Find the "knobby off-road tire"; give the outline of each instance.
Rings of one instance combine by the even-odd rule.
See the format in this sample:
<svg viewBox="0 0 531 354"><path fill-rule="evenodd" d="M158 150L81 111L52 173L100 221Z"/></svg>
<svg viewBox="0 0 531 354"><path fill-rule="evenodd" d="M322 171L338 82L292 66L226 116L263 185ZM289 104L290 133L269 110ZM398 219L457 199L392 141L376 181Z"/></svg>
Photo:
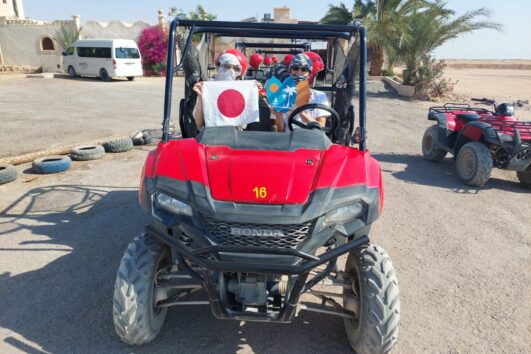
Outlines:
<svg viewBox="0 0 531 354"><path fill-rule="evenodd" d="M157 271L169 262L170 253L167 247L162 245L153 237L144 234L135 238L129 245L121 261L115 284L113 302L113 320L116 332L121 340L131 345L141 345L154 339L160 331L166 318L167 308L156 308L153 299L153 293Z"/></svg>
<svg viewBox="0 0 531 354"><path fill-rule="evenodd" d="M476 187L484 185L490 177L493 166L493 163L491 153L485 145L479 142L470 142L466 144L459 150L456 161L456 167L457 177L465 184L469 186Z"/></svg>
<svg viewBox="0 0 531 354"><path fill-rule="evenodd" d="M439 127L437 125L433 125L427 129L424 134L422 141L422 151L424 158L428 160L437 162L442 160L446 156L447 152L438 148L439 144L438 131Z"/></svg>
<svg viewBox="0 0 531 354"><path fill-rule="evenodd" d="M8 183L15 180L17 177L17 172L16 168L12 165L8 164L0 164L0 185L3 184Z"/></svg>
<svg viewBox="0 0 531 354"><path fill-rule="evenodd" d="M352 348L358 354L389 353L398 337L400 317L400 306L398 281L390 258L384 249L375 245L369 245L349 253L345 269L345 279L352 282L352 287L344 290L344 296L349 294L359 298L359 303L357 313L357 320L348 319L344 320L347 337Z"/></svg>
<svg viewBox="0 0 531 354"><path fill-rule="evenodd" d="M133 144L132 139L128 137L123 137L125 138L121 138L113 140L103 143L103 146L105 150L105 152L116 153L125 152L130 150L133 148Z"/></svg>
<svg viewBox="0 0 531 354"><path fill-rule="evenodd" d="M90 160L101 159L105 155L105 151L102 145L89 145L87 146L83 146L77 147L71 150L70 156L72 160L81 161L86 161Z"/></svg>
<svg viewBox="0 0 531 354"><path fill-rule="evenodd" d="M526 170L521 171L517 171L517 176L521 184L525 186L526 187L531 189L531 165L529 165Z"/></svg>

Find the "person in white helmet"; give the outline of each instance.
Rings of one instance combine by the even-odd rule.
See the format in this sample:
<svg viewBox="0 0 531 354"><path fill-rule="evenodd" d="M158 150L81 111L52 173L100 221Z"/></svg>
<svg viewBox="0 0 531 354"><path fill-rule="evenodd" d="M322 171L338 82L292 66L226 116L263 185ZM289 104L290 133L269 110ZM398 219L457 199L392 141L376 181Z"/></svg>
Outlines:
<svg viewBox="0 0 531 354"><path fill-rule="evenodd" d="M216 63L217 73L214 80L221 81L227 80L232 81L244 78L248 66L247 61L243 54L237 50L233 49L228 49L216 59ZM194 119L196 123L196 127L199 129L204 126L204 117L202 101L203 82L199 82L194 85L193 90L197 95L197 100L194 113Z"/></svg>

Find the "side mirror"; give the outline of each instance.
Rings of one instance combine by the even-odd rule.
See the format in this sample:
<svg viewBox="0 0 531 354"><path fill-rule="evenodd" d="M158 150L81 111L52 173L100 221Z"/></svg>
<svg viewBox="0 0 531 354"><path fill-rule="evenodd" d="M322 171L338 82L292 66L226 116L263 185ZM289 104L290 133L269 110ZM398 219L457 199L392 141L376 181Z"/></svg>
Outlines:
<svg viewBox="0 0 531 354"><path fill-rule="evenodd" d="M64 50L62 53L63 56L66 56L66 52Z"/></svg>

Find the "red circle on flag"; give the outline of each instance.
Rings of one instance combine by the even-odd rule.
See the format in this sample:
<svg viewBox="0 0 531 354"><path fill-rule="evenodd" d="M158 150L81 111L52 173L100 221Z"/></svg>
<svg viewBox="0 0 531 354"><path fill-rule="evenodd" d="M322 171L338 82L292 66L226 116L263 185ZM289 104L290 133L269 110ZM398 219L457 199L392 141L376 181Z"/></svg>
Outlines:
<svg viewBox="0 0 531 354"><path fill-rule="evenodd" d="M217 102L217 106L221 114L228 118L235 118L239 116L244 111L245 105L245 100L242 94L238 91L234 89L227 89L221 93L218 97Z"/></svg>

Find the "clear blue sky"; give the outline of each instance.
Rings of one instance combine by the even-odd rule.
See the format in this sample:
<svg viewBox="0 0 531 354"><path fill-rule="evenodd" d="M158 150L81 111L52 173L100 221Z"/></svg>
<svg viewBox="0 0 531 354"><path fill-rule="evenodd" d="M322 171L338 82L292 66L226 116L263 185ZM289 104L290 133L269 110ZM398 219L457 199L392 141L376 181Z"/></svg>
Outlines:
<svg viewBox="0 0 531 354"><path fill-rule="evenodd" d="M325 14L330 3L337 5L341 1L325 0L293 0L275 1L207 0L182 2L165 0L82 0L23 0L26 17L42 20L69 19L72 14L80 15L82 22L92 20L104 21L119 20L130 22L142 20L155 25L157 21L157 10L162 9L166 12L172 6L180 7L185 13L194 10L199 3L209 12L218 16L218 20L236 21L253 16L262 17L264 13L272 13L272 7L286 6L290 7L292 17L301 20L317 21ZM493 11L492 18L504 26L504 32L500 33L490 30L484 30L469 34L443 45L435 51L435 55L440 58L487 59L531 59L531 0L447 0L448 7L461 14L469 10L485 7ZM349 7L353 5L352 1L342 1Z"/></svg>

